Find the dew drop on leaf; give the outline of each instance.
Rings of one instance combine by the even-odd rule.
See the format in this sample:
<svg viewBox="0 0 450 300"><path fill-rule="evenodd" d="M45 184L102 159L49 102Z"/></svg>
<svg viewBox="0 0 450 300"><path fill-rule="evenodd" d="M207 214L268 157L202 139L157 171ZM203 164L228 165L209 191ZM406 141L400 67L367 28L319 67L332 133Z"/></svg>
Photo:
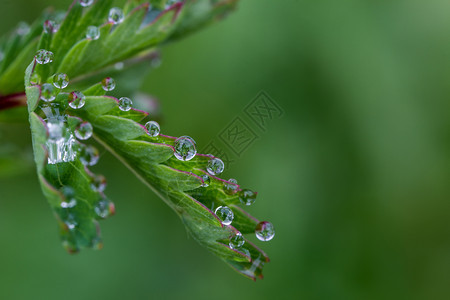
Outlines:
<svg viewBox="0 0 450 300"><path fill-rule="evenodd" d="M234 218L234 214L232 210L229 207L225 206L219 206L215 211L215 213L219 219L221 219L223 225L230 225L232 222Z"/></svg>
<svg viewBox="0 0 450 300"><path fill-rule="evenodd" d="M90 166L96 165L99 159L99 151L94 147L90 145L80 145L79 158L81 162L85 165Z"/></svg>
<svg viewBox="0 0 450 300"><path fill-rule="evenodd" d="M208 162L207 169L208 173L209 173L212 175L217 175L223 172L224 168L224 164L222 160L218 158L211 158Z"/></svg>
<svg viewBox="0 0 450 300"><path fill-rule="evenodd" d="M70 93L68 98L69 100L69 106L74 109L78 109L83 107L85 103L85 98L84 94L78 91L74 91Z"/></svg>
<svg viewBox="0 0 450 300"><path fill-rule="evenodd" d="M67 226L69 230L74 230L78 224L76 220L74 215L70 213L64 218L64 222Z"/></svg>
<svg viewBox="0 0 450 300"><path fill-rule="evenodd" d="M113 91L115 89L116 85L115 80L113 78L109 77L102 79L102 86L103 90L108 91Z"/></svg>
<svg viewBox="0 0 450 300"><path fill-rule="evenodd" d="M247 205L247 206L251 205L255 202L257 194L257 193L254 192L248 189L244 189L239 192L239 199L241 203Z"/></svg>
<svg viewBox="0 0 450 300"><path fill-rule="evenodd" d="M148 135L152 137L157 137L160 133L160 126L157 122L153 121L150 121L146 123L145 126L148 132Z"/></svg>
<svg viewBox="0 0 450 300"><path fill-rule="evenodd" d="M176 139L174 144L175 152L174 154L176 158L182 161L188 161L195 157L195 156L197 152L195 142L193 139L187 136L183 136Z"/></svg>
<svg viewBox="0 0 450 300"><path fill-rule="evenodd" d="M101 175L96 175L92 180L91 184L91 188L95 191L99 192L103 192L106 188L107 183L105 177Z"/></svg>
<svg viewBox="0 0 450 300"><path fill-rule="evenodd" d="M22 36L27 35L30 31L30 27L27 23L22 21L22 22L19 23L17 27L17 33Z"/></svg>
<svg viewBox="0 0 450 300"><path fill-rule="evenodd" d="M104 197L95 204L94 208L95 212L99 217L103 218L107 218L111 213L111 202L105 197Z"/></svg>
<svg viewBox="0 0 450 300"><path fill-rule="evenodd" d="M100 37L100 31L98 27L94 26L89 26L87 29L86 34L86 38L92 40L98 40Z"/></svg>
<svg viewBox="0 0 450 300"><path fill-rule="evenodd" d="M245 239L244 238L240 232L237 232L231 237L229 241L229 245L231 249L238 249L242 247L245 243Z"/></svg>
<svg viewBox="0 0 450 300"><path fill-rule="evenodd" d="M75 132L75 136L80 140L86 140L90 138L92 136L93 132L93 126L88 122L83 122L76 128Z"/></svg>
<svg viewBox="0 0 450 300"><path fill-rule="evenodd" d="M211 181L210 177L209 176L205 174L206 175L203 175L201 176L203 180L202 188L203 187L208 187L210 185Z"/></svg>
<svg viewBox="0 0 450 300"><path fill-rule="evenodd" d="M119 109L123 111L127 111L131 110L133 104L131 99L126 97L123 97L119 99Z"/></svg>
<svg viewBox="0 0 450 300"><path fill-rule="evenodd" d="M117 24L122 23L124 19L124 14L122 10L120 8L114 7L109 11L109 14L108 19L110 23Z"/></svg>
<svg viewBox="0 0 450 300"><path fill-rule="evenodd" d="M266 221L262 221L257 225L255 230L255 234L258 239L262 241L270 241L275 236L275 232L274 227L272 223Z"/></svg>
<svg viewBox="0 0 450 300"><path fill-rule="evenodd" d="M237 180L232 178L231 178L228 180L229 181L224 183L224 192L229 195L231 195L235 193L237 191L238 187Z"/></svg>
<svg viewBox="0 0 450 300"><path fill-rule="evenodd" d="M80 5L84 7L87 7L93 4L94 0L79 0Z"/></svg>
<svg viewBox="0 0 450 300"><path fill-rule="evenodd" d="M45 33L49 34L54 32L55 24L55 22L51 20L46 20L43 24L43 29Z"/></svg>
<svg viewBox="0 0 450 300"><path fill-rule="evenodd" d="M46 102L50 102L54 100L55 100L55 88L52 84L46 83L41 86L41 99Z"/></svg>
<svg viewBox="0 0 450 300"><path fill-rule="evenodd" d="M53 76L53 84L56 88L61 89L63 89L67 87L69 83L69 78L67 74L62 73L58 73Z"/></svg>
<svg viewBox="0 0 450 300"><path fill-rule="evenodd" d="M42 64L47 64L53 61L54 55L52 52L44 49L39 49L41 50L38 50L35 56L36 60L37 63Z"/></svg>

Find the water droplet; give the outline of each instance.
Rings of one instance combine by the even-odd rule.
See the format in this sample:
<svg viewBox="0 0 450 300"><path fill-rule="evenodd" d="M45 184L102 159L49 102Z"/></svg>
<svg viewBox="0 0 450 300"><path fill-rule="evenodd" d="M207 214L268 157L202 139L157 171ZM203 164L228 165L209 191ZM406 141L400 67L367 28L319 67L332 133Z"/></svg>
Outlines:
<svg viewBox="0 0 450 300"><path fill-rule="evenodd" d="M232 210L229 207L225 206L219 206L215 211L215 213L219 219L221 219L223 225L230 225L232 222L234 218L234 214Z"/></svg>
<svg viewBox="0 0 450 300"><path fill-rule="evenodd" d="M95 191L99 192L103 192L106 188L107 182L105 177L101 175L96 175L92 180L91 184L91 188Z"/></svg>
<svg viewBox="0 0 450 300"><path fill-rule="evenodd" d="M96 204L94 208L95 211L98 216L102 218L106 218L112 213L111 202L106 198L104 198L99 201Z"/></svg>
<svg viewBox="0 0 450 300"><path fill-rule="evenodd" d="M41 86L41 99L46 102L50 102L54 100L55 100L55 88L52 84L46 83Z"/></svg>
<svg viewBox="0 0 450 300"><path fill-rule="evenodd" d="M75 132L75 136L80 140L86 140L90 138L92 136L93 132L93 126L88 122L83 122L76 128Z"/></svg>
<svg viewBox="0 0 450 300"><path fill-rule="evenodd" d="M93 5L91 4L95 1L93 0L79 0L80 5L84 7L89 7L87 6Z"/></svg>
<svg viewBox="0 0 450 300"><path fill-rule="evenodd" d="M240 232L237 232L230 238L229 245L231 249L238 249L242 247L245 243L245 239L244 238Z"/></svg>
<svg viewBox="0 0 450 300"><path fill-rule="evenodd" d="M48 51L44 49L40 49L42 50L38 50L35 56L37 63L41 64L45 64L49 63L53 61L54 55L51 51Z"/></svg>
<svg viewBox="0 0 450 300"><path fill-rule="evenodd" d="M209 176L205 174L206 175L202 175L203 182L202 187L208 187L210 184L211 180Z"/></svg>
<svg viewBox="0 0 450 300"><path fill-rule="evenodd" d="M224 183L224 192L229 195L235 194L238 188L237 180L232 178L231 178L228 180L229 181Z"/></svg>
<svg viewBox="0 0 450 300"><path fill-rule="evenodd" d="M46 143L46 146L48 150L48 164L54 164L64 162L74 161L76 157L75 144L76 141L71 132L67 127L64 120L63 116L54 115L47 120L47 126L49 134L49 138ZM43 111L50 115L50 111L48 107L44 107Z"/></svg>
<svg viewBox="0 0 450 300"><path fill-rule="evenodd" d="M115 64L114 67L116 70L122 70L124 68L124 64L123 62L119 62Z"/></svg>
<svg viewBox="0 0 450 300"><path fill-rule="evenodd" d="M116 8L111 8L110 12L109 10L109 15L108 20L114 24L118 24L123 22L124 18L124 14L122 10L120 8L114 7Z"/></svg>
<svg viewBox="0 0 450 300"><path fill-rule="evenodd" d="M217 175L223 172L224 168L224 164L222 160L218 158L213 158L209 160L207 167L207 171L212 175Z"/></svg>
<svg viewBox="0 0 450 300"><path fill-rule="evenodd" d="M78 91L74 91L69 94L69 106L74 109L78 109L83 107L85 103L85 98L84 94Z"/></svg>
<svg viewBox="0 0 450 300"><path fill-rule="evenodd" d="M244 204L248 206L253 204L254 203L256 199L257 193L247 189L243 189L245 190L241 190L239 194L239 200L240 200L242 204Z"/></svg>
<svg viewBox="0 0 450 300"><path fill-rule="evenodd" d="M160 126L157 122L153 121L150 121L146 123L145 126L148 132L148 135L152 137L157 137L160 133Z"/></svg>
<svg viewBox="0 0 450 300"><path fill-rule="evenodd" d="M98 27L94 26L89 26L87 29L86 34L86 38L89 39L94 40L98 40L100 37L100 31Z"/></svg>
<svg viewBox="0 0 450 300"><path fill-rule="evenodd" d="M18 24L17 31L18 34L24 36L22 35L27 35L30 31L30 26L25 22L21 22Z"/></svg>
<svg viewBox="0 0 450 300"><path fill-rule="evenodd" d="M109 77L102 79L102 86L103 90L107 91L111 91L115 89L116 86L115 81L113 78Z"/></svg>
<svg viewBox="0 0 450 300"><path fill-rule="evenodd" d="M262 241L268 241L272 240L275 235L275 232L274 227L272 223L265 221L261 221L256 227L255 233L257 238Z"/></svg>
<svg viewBox="0 0 450 300"><path fill-rule="evenodd" d="M67 74L62 73L58 73L53 76L53 84L56 88L63 89L67 87L69 83L69 78Z"/></svg>
<svg viewBox="0 0 450 300"><path fill-rule="evenodd" d="M175 147L175 152L174 154L177 159L184 161L188 161L195 157L195 156L197 152L195 144L195 141L191 138L187 136L182 136L175 140L174 149Z"/></svg>
<svg viewBox="0 0 450 300"><path fill-rule="evenodd" d="M79 158L81 162L85 165L91 166L96 165L99 159L99 151L94 147L90 145L81 145L79 154Z"/></svg>
<svg viewBox="0 0 450 300"><path fill-rule="evenodd" d="M40 76L36 73L32 73L31 78L30 76L30 81L32 84L36 84L36 85L40 84L41 80Z"/></svg>
<svg viewBox="0 0 450 300"><path fill-rule="evenodd" d="M131 110L133 104L131 99L126 97L123 97L119 99L119 109L123 111L127 111Z"/></svg>
<svg viewBox="0 0 450 300"><path fill-rule="evenodd" d="M46 20L43 25L43 29L45 33L49 34L54 32L55 22L51 20Z"/></svg>
<svg viewBox="0 0 450 300"><path fill-rule="evenodd" d="M67 226L69 230L74 230L78 224L76 220L74 215L72 214L68 214L64 221L64 222Z"/></svg>
<svg viewBox="0 0 450 300"><path fill-rule="evenodd" d="M66 127L63 121L56 119L50 119L47 121L47 125L49 136L49 138L52 140L58 140L62 138L65 133L66 129Z"/></svg>
<svg viewBox="0 0 450 300"><path fill-rule="evenodd" d="M77 202L75 198L75 193L73 189L71 187L67 186L63 186L61 190L62 194L63 194L65 199L61 202L61 207L64 208L72 208L76 206Z"/></svg>

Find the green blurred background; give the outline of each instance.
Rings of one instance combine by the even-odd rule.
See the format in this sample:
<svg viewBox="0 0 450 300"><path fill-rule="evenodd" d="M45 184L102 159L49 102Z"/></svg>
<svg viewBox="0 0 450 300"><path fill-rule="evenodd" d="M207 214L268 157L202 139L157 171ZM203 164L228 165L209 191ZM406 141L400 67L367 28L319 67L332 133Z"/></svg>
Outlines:
<svg viewBox="0 0 450 300"><path fill-rule="evenodd" d="M86 250L75 256L68 255L60 245L55 221L42 195L33 168L11 178L0 178L0 299L354 299L449 299L450 295L450 19L450 2L442 0L281 0L242 0L237 11L225 20L163 49L163 64L148 76L142 90L160 98L163 117L162 132L173 135L191 134L201 148L216 136L263 89L286 111L283 118L271 122L262 136L223 177L236 177L240 183L259 191L258 202L248 210L256 216L274 222L277 234L273 241L259 244L273 260L265 268L265 279L255 283L239 275L188 237L178 217L159 199L106 152L95 170L107 176L109 184L107 192L116 203L117 215L101 223L105 247L100 251ZM1 0L0 31L6 33L20 20L31 21L49 4L64 9L71 1ZM13 125L9 134L17 144L30 144L26 126Z"/></svg>

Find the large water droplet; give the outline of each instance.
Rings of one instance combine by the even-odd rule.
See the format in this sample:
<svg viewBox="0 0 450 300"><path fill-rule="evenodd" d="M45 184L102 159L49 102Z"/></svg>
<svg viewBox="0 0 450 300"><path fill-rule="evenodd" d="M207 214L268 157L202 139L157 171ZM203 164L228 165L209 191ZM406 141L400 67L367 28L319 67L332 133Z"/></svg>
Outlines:
<svg viewBox="0 0 450 300"><path fill-rule="evenodd" d="M22 35L27 35L30 31L30 26L25 22L21 22L18 24L17 31L18 34L24 36Z"/></svg>
<svg viewBox="0 0 450 300"><path fill-rule="evenodd" d="M215 213L219 219L221 219L223 225L230 225L232 222L234 218L234 214L232 210L229 207L225 206L219 206L215 211Z"/></svg>
<svg viewBox="0 0 450 300"><path fill-rule="evenodd" d="M96 204L94 208L95 211L98 216L102 218L107 218L112 212L111 206L111 202L106 198L104 198L99 201Z"/></svg>
<svg viewBox="0 0 450 300"><path fill-rule="evenodd" d="M114 79L110 77L109 77L102 79L102 86L103 90L107 91L111 91L115 89L116 84Z"/></svg>
<svg viewBox="0 0 450 300"><path fill-rule="evenodd" d="M124 18L124 14L122 10L120 8L114 7L116 8L111 8L110 12L109 10L109 15L108 20L114 24L118 24L123 22Z"/></svg>
<svg viewBox="0 0 450 300"><path fill-rule="evenodd" d="M61 89L63 89L67 87L69 83L69 78L67 74L62 73L58 73L53 76L53 84L56 88Z"/></svg>
<svg viewBox="0 0 450 300"><path fill-rule="evenodd" d="M106 188L107 182L105 177L101 175L96 175L92 180L91 184L91 188L95 191L99 192L103 192Z"/></svg>
<svg viewBox="0 0 450 300"><path fill-rule="evenodd" d="M87 6L93 5L91 4L95 1L93 0L79 0L80 5L84 7L89 7Z"/></svg>
<svg viewBox="0 0 450 300"><path fill-rule="evenodd" d="M131 99L126 97L123 97L119 99L119 109L123 111L127 111L131 110L133 104Z"/></svg>
<svg viewBox="0 0 450 300"><path fill-rule="evenodd" d="M54 57L54 54L50 51L43 49L39 50L38 50L35 56L36 60L37 63L42 64L46 64L52 62Z"/></svg>
<svg viewBox="0 0 450 300"><path fill-rule="evenodd" d="M224 164L222 160L218 158L213 158L209 160L207 167L207 171L212 175L217 175L223 172L224 168Z"/></svg>
<svg viewBox="0 0 450 300"><path fill-rule="evenodd" d="M50 102L54 100L55 100L56 95L55 88L52 84L46 83L41 86L41 99L46 102Z"/></svg>
<svg viewBox="0 0 450 300"><path fill-rule="evenodd" d="M94 26L89 26L87 29L86 34L86 38L89 39L94 40L98 40L100 37L100 31L98 27Z"/></svg>
<svg viewBox="0 0 450 300"><path fill-rule="evenodd" d="M202 175L203 182L202 187L208 187L210 185L211 181L210 177L209 176L205 174L206 175Z"/></svg>
<svg viewBox="0 0 450 300"><path fill-rule="evenodd" d="M59 120L56 118L52 118L47 121L47 126L50 140L57 140L61 139L66 132L67 129L65 125L64 121Z"/></svg>
<svg viewBox="0 0 450 300"><path fill-rule="evenodd" d="M244 238L240 232L237 232L231 237L229 241L229 245L231 249L238 249L242 247L245 243L245 239Z"/></svg>
<svg viewBox="0 0 450 300"><path fill-rule="evenodd" d="M229 195L235 194L238 188L237 180L232 178L231 178L228 180L229 181L224 183L224 192Z"/></svg>
<svg viewBox="0 0 450 300"><path fill-rule="evenodd" d="M255 202L257 194L257 193L247 189L244 189L240 191L239 195L239 199L241 203L247 205L247 206L251 205Z"/></svg>
<svg viewBox="0 0 450 300"><path fill-rule="evenodd" d="M84 94L78 91L74 91L70 93L68 98L69 100L69 106L74 109L78 109L83 107L85 103L85 98Z"/></svg>
<svg viewBox="0 0 450 300"><path fill-rule="evenodd" d="M182 136L175 140L174 149L175 147L175 152L174 154L177 159L184 161L188 161L195 157L195 156L197 152L195 144L195 141L191 138L187 136Z"/></svg>
<svg viewBox="0 0 450 300"><path fill-rule="evenodd" d="M86 140L90 138L92 136L93 132L93 126L88 122L83 122L76 128L75 132L75 136L80 140Z"/></svg>
<svg viewBox="0 0 450 300"><path fill-rule="evenodd" d="M256 227L255 233L257 238L262 241L269 241L274 238L275 232L274 227L272 223L265 221L261 221Z"/></svg>
<svg viewBox="0 0 450 300"><path fill-rule="evenodd" d="M160 133L160 126L157 122L153 121L150 121L146 123L145 126L148 132L148 135L152 137L157 137Z"/></svg>
<svg viewBox="0 0 450 300"><path fill-rule="evenodd" d="M67 127L64 120L64 116L60 116L56 113L57 114L51 116L47 121L47 126L49 134L49 138L46 143L46 145L48 152L48 163L51 164L74 161L76 157L75 143L76 141L71 132ZM43 110L46 114L51 115L51 111L49 107L44 107Z"/></svg>
<svg viewBox="0 0 450 300"><path fill-rule="evenodd" d="M90 166L96 165L99 159L99 151L94 147L90 145L81 145L79 154L79 158L81 162L85 165Z"/></svg>

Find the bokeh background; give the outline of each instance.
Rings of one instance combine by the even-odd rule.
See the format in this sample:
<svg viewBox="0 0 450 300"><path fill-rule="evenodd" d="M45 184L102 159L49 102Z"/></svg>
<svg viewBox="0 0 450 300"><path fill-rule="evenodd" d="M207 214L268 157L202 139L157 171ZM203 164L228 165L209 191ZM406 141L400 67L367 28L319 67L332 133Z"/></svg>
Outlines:
<svg viewBox="0 0 450 300"><path fill-rule="evenodd" d="M254 216L272 221L277 229L274 241L259 244L273 260L265 268L265 279L255 283L239 275L188 237L179 219L168 207L105 151L96 170L106 175L109 183L107 193L116 203L117 215L101 223L105 247L100 251L86 250L75 256L67 255L59 243L55 221L41 193L33 168L26 168L13 177L0 177L0 299L421 299L450 299L450 17L450 2L441 0L281 0L242 0L238 10L223 21L164 48L162 65L147 77L142 90L161 99L162 129L167 134L193 136L201 148L214 138L261 90L265 90L285 111L284 116L270 123L266 131L223 176L237 178L240 183L259 191L258 202L248 209ZM63 9L69 6L70 0L1 0L0 33L8 32L20 19L30 22L48 5ZM30 145L26 125L11 125L3 136L18 145Z"/></svg>

